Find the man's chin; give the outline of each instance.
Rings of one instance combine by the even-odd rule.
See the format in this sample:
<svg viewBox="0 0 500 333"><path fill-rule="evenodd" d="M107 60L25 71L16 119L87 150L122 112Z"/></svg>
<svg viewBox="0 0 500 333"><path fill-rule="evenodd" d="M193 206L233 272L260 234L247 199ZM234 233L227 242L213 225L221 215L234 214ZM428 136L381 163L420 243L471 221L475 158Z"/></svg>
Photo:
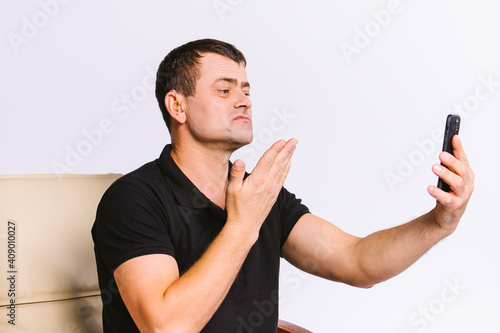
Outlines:
<svg viewBox="0 0 500 333"><path fill-rule="evenodd" d="M236 144L237 148L235 149L239 149L250 144L252 142L253 138L251 138L247 140L242 140L236 143L238 144Z"/></svg>
<svg viewBox="0 0 500 333"><path fill-rule="evenodd" d="M234 151L243 147L250 144L253 140L253 134L248 137L244 138L239 138L236 140L232 140Z"/></svg>

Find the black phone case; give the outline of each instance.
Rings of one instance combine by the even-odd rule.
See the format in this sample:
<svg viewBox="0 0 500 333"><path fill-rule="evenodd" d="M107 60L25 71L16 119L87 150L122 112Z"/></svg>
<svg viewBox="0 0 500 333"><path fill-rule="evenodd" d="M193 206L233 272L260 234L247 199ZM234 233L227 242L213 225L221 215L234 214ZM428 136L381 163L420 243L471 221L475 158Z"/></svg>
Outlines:
<svg viewBox="0 0 500 333"><path fill-rule="evenodd" d="M447 117L442 150L447 152L453 155L452 139L454 135L458 135L460 126L460 116L451 114L447 116ZM439 177L437 187L441 189L446 192L450 192L451 190L450 186ZM442 163L440 164L445 166Z"/></svg>

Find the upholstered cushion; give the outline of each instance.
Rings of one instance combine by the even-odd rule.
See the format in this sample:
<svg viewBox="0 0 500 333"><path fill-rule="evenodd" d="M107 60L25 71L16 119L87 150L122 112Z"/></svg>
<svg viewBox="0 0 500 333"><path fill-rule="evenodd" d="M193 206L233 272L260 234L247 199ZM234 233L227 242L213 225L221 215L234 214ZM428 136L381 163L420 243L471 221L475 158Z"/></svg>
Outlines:
<svg viewBox="0 0 500 333"><path fill-rule="evenodd" d="M97 206L102 195L112 182L121 176L117 174L105 175L20 175L0 176L0 268L4 277L0 279L0 307L4 309L14 298L16 306L16 333L26 326L26 332L66 332L71 322L76 322L74 314L79 318L81 331L86 332L83 326L85 313L89 314L89 309L85 310L85 304L92 302L92 310L97 313L99 291L90 229L94 220ZM35 331L28 327L28 322L39 323L46 322L52 324L51 329L39 327ZM11 327L4 313L4 319L0 321L0 332L7 332ZM15 276L15 297L9 296L10 282L6 277ZM10 258L15 261L9 262L9 245L11 249ZM59 304L50 304L46 302L62 302ZM55 311L59 308L65 311ZM96 320L92 318L88 322Z"/></svg>

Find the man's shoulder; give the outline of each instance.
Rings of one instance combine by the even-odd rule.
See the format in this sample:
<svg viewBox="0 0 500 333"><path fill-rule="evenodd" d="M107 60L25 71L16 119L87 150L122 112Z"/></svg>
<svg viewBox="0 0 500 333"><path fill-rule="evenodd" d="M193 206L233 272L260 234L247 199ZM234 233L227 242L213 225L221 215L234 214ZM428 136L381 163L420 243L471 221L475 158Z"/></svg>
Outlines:
<svg viewBox="0 0 500 333"><path fill-rule="evenodd" d="M164 178L160 169L158 160L153 160L126 174L114 181L108 189L105 194L108 194L120 192L124 195L123 190L129 193L134 191L147 192L156 191Z"/></svg>
<svg viewBox="0 0 500 333"><path fill-rule="evenodd" d="M160 167L158 165L158 159L145 164L137 169L126 174L114 181L104 193L98 205L97 210L95 225L102 225L106 220L115 220L111 216L115 217L139 214L145 210L151 213L154 207L160 207L164 202L161 200L169 200L170 195L166 194L167 191ZM110 223L108 221L104 224Z"/></svg>

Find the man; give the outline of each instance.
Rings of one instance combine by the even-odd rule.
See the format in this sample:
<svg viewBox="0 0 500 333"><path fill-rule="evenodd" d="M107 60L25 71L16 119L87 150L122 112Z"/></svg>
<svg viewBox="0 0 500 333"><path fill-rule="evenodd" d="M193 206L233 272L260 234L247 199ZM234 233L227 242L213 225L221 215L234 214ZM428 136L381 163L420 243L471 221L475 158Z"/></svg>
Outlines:
<svg viewBox="0 0 500 333"><path fill-rule="evenodd" d="M473 189L473 175L457 135L453 140L455 157L443 152L439 158L449 169L434 164L433 172L451 185L452 192L447 193L431 185L427 190L437 201L436 207L428 213L406 224L361 238L347 234L328 222L314 215L292 194L283 188L297 140L277 141L262 157L250 175L245 175L245 163L237 159L232 166L228 159L234 151L252 141L252 105L249 97L250 85L247 80L245 57L234 46L220 41L207 39L188 43L171 51L159 67L156 93L163 116L171 135L171 145L166 146L160 157L116 181L103 196L92 231L104 308L103 317L104 332L276 332L278 313L278 276L280 255L299 268L318 276L360 287L368 287L401 273L437 242L453 232L461 218ZM318 259L317 249L321 246L325 250ZM263 314L257 320L251 316L257 312Z"/></svg>

